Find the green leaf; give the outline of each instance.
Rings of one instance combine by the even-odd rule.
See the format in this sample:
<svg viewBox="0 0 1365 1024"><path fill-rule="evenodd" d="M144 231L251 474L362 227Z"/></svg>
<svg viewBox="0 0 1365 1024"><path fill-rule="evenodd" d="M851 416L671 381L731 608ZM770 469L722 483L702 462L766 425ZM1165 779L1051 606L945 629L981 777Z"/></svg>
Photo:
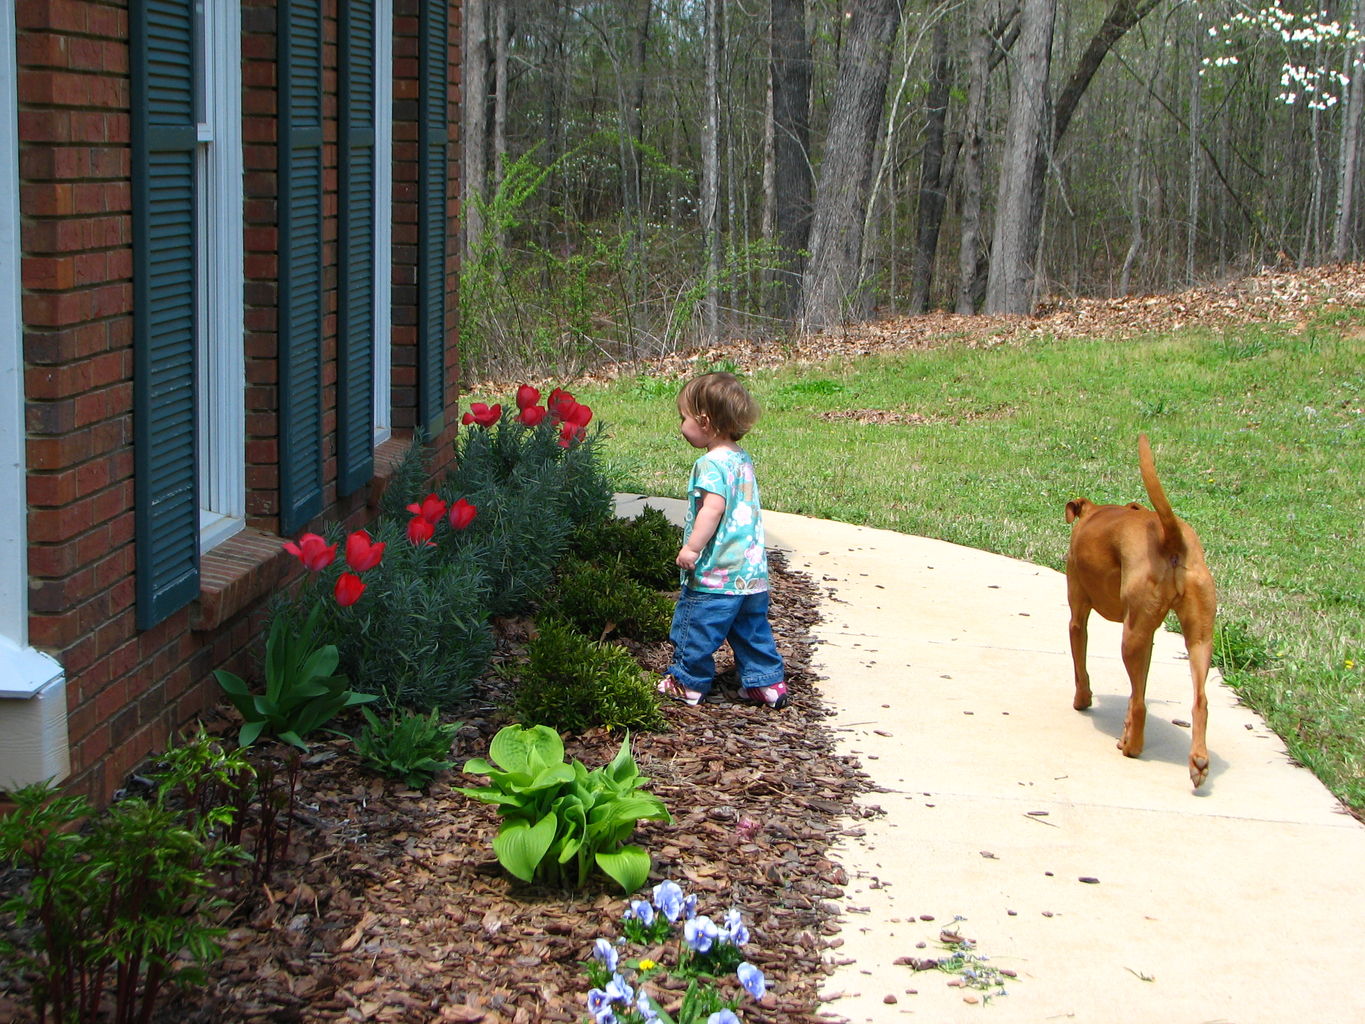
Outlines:
<svg viewBox="0 0 1365 1024"><path fill-rule="evenodd" d="M260 735L266 723L263 719L245 723L239 732L238 741L239 746L244 747L251 746Z"/></svg>
<svg viewBox="0 0 1365 1024"><path fill-rule="evenodd" d="M525 727L518 725L511 725L500 730L491 741L489 755L498 766L509 771L532 771L534 766L558 765L564 761L564 749L562 741L557 732L544 725Z"/></svg>
<svg viewBox="0 0 1365 1024"><path fill-rule="evenodd" d="M632 893L641 887L648 877L651 861L649 854L641 847L634 845L627 845L616 851L598 851L595 856L598 867L621 886L625 893Z"/></svg>
<svg viewBox="0 0 1365 1024"><path fill-rule="evenodd" d="M537 868L552 844L556 833L557 823L552 814L547 814L532 827L523 822L509 822L503 825L492 844L498 860L514 876L524 881L531 882Z"/></svg>

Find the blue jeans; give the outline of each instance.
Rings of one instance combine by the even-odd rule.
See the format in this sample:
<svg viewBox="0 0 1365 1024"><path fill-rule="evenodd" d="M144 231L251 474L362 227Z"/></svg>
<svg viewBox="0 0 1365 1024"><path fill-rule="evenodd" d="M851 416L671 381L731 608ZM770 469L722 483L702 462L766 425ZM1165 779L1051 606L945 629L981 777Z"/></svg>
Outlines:
<svg viewBox="0 0 1365 1024"><path fill-rule="evenodd" d="M711 690L715 672L714 655L724 641L729 640L743 688L775 685L784 679L784 662L776 648L768 618L769 593L765 591L741 595L701 591L683 588L674 614L670 637L674 646L674 656L668 672L682 687L705 694Z"/></svg>

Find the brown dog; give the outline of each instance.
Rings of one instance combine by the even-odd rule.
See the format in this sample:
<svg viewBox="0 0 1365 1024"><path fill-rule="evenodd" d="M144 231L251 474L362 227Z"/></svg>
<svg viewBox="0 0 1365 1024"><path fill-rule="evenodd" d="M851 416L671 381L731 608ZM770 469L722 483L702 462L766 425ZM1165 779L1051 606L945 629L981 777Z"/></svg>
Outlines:
<svg viewBox="0 0 1365 1024"><path fill-rule="evenodd" d="M1155 512L1140 505L1096 505L1081 497L1066 504L1066 521L1073 524L1066 566L1070 619L1070 640L1075 676L1075 709L1090 708L1093 698L1086 666L1087 622L1092 608L1108 620L1123 623L1122 657L1131 682L1131 695L1119 748L1126 756L1137 757L1144 749L1145 693L1154 635L1171 609L1176 612L1187 647L1194 689L1189 773L1195 788L1206 780L1209 762L1206 745L1207 706L1204 686L1211 661L1213 625L1216 605L1215 586L1196 532L1174 514L1158 478L1147 436L1139 437L1139 459L1142 478Z"/></svg>

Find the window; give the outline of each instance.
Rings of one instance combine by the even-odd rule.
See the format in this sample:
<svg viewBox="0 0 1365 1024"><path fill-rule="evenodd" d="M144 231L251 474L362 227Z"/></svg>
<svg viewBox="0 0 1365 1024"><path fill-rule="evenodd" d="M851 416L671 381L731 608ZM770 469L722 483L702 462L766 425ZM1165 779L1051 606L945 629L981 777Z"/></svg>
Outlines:
<svg viewBox="0 0 1365 1024"><path fill-rule="evenodd" d="M240 0L195 1L195 101L196 287L198 476L200 551L206 551L239 531L245 522L245 459L242 176Z"/></svg>

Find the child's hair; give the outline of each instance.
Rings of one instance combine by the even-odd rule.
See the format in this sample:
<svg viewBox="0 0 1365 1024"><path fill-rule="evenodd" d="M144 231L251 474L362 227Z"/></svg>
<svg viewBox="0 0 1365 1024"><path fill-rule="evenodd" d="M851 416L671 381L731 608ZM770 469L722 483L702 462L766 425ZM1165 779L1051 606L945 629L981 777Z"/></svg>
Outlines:
<svg viewBox="0 0 1365 1024"><path fill-rule="evenodd" d="M719 436L738 442L752 427L761 413L758 404L733 374L722 372L711 372L696 377L687 382L678 395L677 404L680 412L702 422Z"/></svg>

